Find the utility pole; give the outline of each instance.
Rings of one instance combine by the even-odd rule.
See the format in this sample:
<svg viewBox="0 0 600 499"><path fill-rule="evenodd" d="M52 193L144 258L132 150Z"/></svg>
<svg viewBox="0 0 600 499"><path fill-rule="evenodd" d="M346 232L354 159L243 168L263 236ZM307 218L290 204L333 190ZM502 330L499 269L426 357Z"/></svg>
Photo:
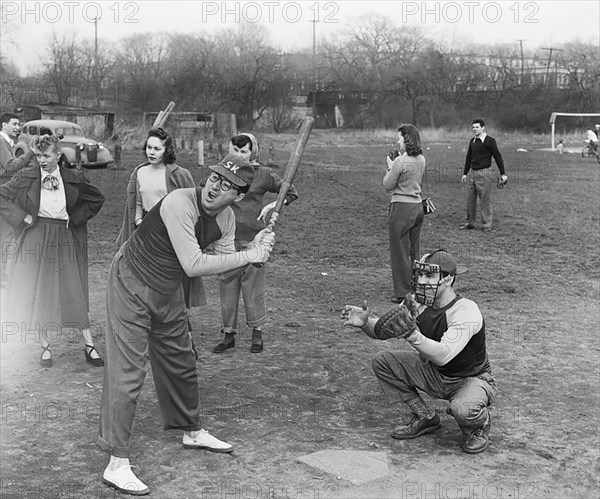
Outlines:
<svg viewBox="0 0 600 499"><path fill-rule="evenodd" d="M524 39L518 39L518 41L520 45L520 53L521 63L520 80L519 85L521 86L523 85L524 77L524 62L523 49L523 45Z"/></svg>
<svg viewBox="0 0 600 499"><path fill-rule="evenodd" d="M312 111L312 115L315 120L317 116L316 95L318 83L317 79L316 56L316 26L317 20L315 15L315 19L311 20L313 24L313 47L312 54L313 78Z"/></svg>
<svg viewBox="0 0 600 499"><path fill-rule="evenodd" d="M548 90L549 86L549 73L552 55L553 51L559 51L562 49L557 49L553 47L547 48L541 47L542 50L546 50L549 51L549 55L548 60L546 74L546 87Z"/></svg>
<svg viewBox="0 0 600 499"><path fill-rule="evenodd" d="M96 95L96 107L100 107L101 94L99 78L98 67L98 25L99 17L94 17L94 28L95 32L94 39L94 58L93 75L93 79L95 87Z"/></svg>

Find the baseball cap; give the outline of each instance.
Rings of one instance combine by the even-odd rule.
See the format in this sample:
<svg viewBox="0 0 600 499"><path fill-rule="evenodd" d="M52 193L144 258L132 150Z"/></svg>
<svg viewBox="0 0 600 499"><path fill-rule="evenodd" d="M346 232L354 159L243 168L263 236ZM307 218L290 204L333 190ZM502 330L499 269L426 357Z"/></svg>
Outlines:
<svg viewBox="0 0 600 499"><path fill-rule="evenodd" d="M467 272L467 268L458 264L452 255L443 249L439 249L423 257L422 262L432 264L440 266L440 271L451 275L460 275Z"/></svg>
<svg viewBox="0 0 600 499"><path fill-rule="evenodd" d="M251 185L254 177L254 169L251 164L235 154L227 154L218 164L209 167L210 170L220 175L231 182L234 185L238 187L245 187Z"/></svg>

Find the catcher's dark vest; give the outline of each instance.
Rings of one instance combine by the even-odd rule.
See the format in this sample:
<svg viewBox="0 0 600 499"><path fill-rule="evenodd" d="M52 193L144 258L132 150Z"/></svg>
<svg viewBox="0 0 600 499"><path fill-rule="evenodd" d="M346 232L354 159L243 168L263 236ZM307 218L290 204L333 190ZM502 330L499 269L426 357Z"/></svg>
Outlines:
<svg viewBox="0 0 600 499"><path fill-rule="evenodd" d="M486 350L485 339L485 322L483 319L481 328L470 340L465 347L460 353L444 366L436 366L440 373L446 376L455 377L470 377L477 376L484 372L491 372L491 368L489 362ZM418 324L422 334L435 341L439 342L444 333L448 328L447 314L456 303L462 298L457 296L453 301L443 308L435 309L427 306L418 318Z"/></svg>
<svg viewBox="0 0 600 499"><path fill-rule="evenodd" d="M144 284L157 291L164 294L170 294L176 291L181 284L184 274L183 269L176 255L166 227L160 214L163 198L151 209L123 247L122 251L132 271ZM212 243L221 238L222 232L215 218L208 216L201 206L201 200L200 189L197 189L198 208L200 215L195 226L195 233L199 246L203 250Z"/></svg>

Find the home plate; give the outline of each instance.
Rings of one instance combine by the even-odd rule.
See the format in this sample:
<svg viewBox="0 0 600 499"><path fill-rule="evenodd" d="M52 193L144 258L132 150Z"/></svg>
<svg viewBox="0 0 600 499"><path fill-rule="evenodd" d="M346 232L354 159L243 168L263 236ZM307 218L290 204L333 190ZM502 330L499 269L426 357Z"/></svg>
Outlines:
<svg viewBox="0 0 600 499"><path fill-rule="evenodd" d="M325 450L299 457L299 461L342 479L346 480L355 485L357 485L383 477L389 474L389 470L387 460L387 455L381 452L342 450Z"/></svg>

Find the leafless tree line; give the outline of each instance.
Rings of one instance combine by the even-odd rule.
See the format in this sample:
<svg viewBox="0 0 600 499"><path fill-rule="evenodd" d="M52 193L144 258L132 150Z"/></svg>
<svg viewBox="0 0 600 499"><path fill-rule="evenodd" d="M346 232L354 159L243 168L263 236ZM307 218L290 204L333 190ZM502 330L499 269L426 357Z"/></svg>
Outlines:
<svg viewBox="0 0 600 499"><path fill-rule="evenodd" d="M251 128L259 119L278 131L291 125L293 106L306 105L309 93L316 89L323 95L332 95L344 113L346 125L354 127L394 126L399 119L432 126L456 124L476 111L502 113L505 125L514 128L529 127L541 112L546 120L549 108L582 112L595 111L600 98L600 57L597 47L577 42L566 44L556 51L553 60L546 60L547 53L529 54L525 62L517 47L479 47L468 51L447 50L442 42L429 39L419 29L395 26L386 17L372 16L333 39L320 42L315 60L309 50L299 54L284 54L271 44L267 32L258 25L243 24L215 35L150 33L130 35L113 44L78 39L73 36L53 36L40 56L39 72L21 79L8 61L1 61L2 105L14 107L28 103L56 102L92 106L127 112L132 115L162 109L169 101L175 101L179 110L235 113L241 126Z"/></svg>

